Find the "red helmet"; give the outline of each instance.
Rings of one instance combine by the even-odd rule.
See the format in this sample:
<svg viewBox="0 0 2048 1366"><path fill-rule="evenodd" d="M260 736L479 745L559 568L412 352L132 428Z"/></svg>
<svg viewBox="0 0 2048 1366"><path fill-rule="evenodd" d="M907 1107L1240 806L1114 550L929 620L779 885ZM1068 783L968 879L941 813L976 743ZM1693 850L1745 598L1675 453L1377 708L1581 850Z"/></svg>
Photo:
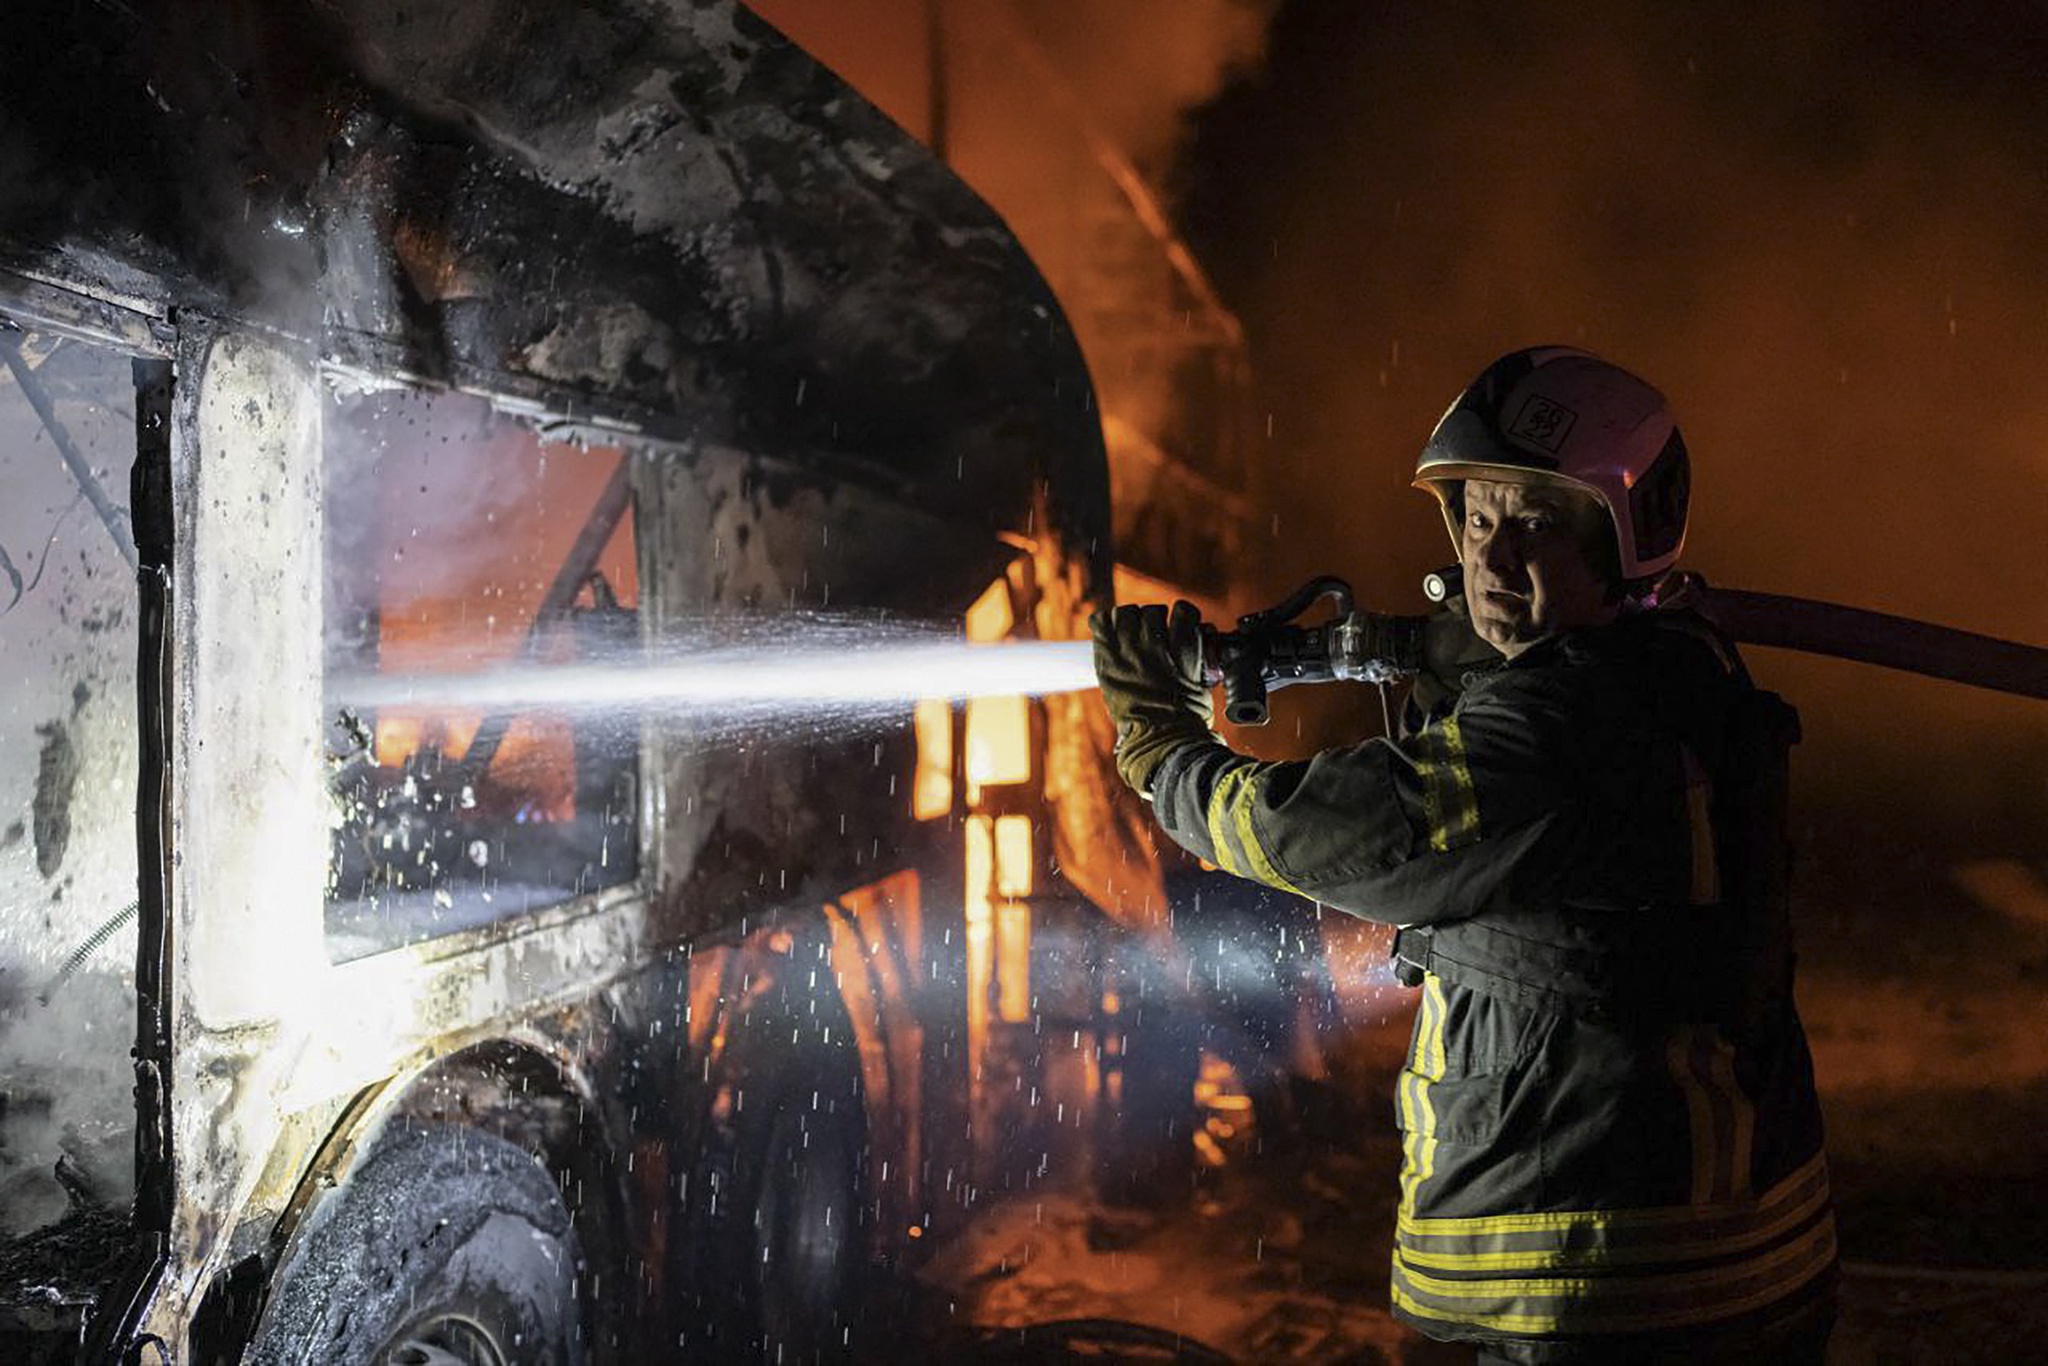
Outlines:
<svg viewBox="0 0 2048 1366"><path fill-rule="evenodd" d="M1454 543L1461 545L1457 498L1464 479L1554 482L1586 490L1606 508L1614 528L1623 580L1656 577L1679 557L1685 535L1689 494L1689 459L1670 407L1661 392L1631 373L1580 349L1543 345L1510 353L1491 364L1459 395L1436 425L1417 463L1414 484L1437 495Z"/></svg>

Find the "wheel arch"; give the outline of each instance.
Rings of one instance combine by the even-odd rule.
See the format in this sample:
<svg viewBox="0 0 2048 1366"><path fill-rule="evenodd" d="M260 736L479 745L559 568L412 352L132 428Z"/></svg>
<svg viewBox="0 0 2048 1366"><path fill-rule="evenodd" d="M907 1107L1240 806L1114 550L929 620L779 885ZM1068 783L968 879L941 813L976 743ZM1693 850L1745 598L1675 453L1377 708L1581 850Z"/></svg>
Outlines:
<svg viewBox="0 0 2048 1366"><path fill-rule="evenodd" d="M243 1311L242 1343L252 1341L274 1290L324 1202L335 1200L393 1125L464 1127L505 1140L533 1155L552 1177L575 1226L583 1268L576 1279L596 1361L633 1359L624 1336L633 1321L623 1297L611 1291L628 1277L632 1254L627 1196L623 1187L625 1135L599 1102L594 1078L566 1043L525 1033L479 1040L430 1057L364 1087L344 1105L302 1173L267 1242L261 1289ZM232 1282L243 1262L218 1272L205 1300L248 1292Z"/></svg>

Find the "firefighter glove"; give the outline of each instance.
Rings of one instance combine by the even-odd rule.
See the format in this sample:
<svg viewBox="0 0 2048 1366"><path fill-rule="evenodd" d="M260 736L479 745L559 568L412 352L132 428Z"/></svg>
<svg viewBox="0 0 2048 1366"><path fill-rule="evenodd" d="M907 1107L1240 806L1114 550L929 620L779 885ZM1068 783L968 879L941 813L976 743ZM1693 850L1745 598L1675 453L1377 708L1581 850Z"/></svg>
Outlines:
<svg viewBox="0 0 2048 1366"><path fill-rule="evenodd" d="M1212 740L1213 710L1209 687L1203 681L1199 612L1190 604L1177 601L1170 612L1164 605L1125 605L1094 614L1090 620L1096 670L1102 694L1117 731L1115 755L1119 776L1144 798L1150 799L1152 777L1168 754L1184 745Z"/></svg>

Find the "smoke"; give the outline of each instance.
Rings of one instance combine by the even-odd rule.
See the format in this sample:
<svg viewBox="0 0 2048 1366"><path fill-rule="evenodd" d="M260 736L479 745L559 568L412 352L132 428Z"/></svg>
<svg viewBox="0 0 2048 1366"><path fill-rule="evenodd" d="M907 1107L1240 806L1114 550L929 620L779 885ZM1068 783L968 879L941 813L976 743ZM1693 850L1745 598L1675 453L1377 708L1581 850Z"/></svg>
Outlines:
<svg viewBox="0 0 2048 1366"><path fill-rule="evenodd" d="M1215 93L1228 78L1256 67L1277 0L983 0L870 0L853 7L836 0L749 0L748 6L800 44L913 133L929 139L933 133L928 40L935 14L947 48L943 62L953 66L952 116L979 122L975 106L989 107L998 139L1024 145L1045 134L1045 116L1062 96L1041 89L1051 72L1080 103L1094 129L1143 169L1159 170L1182 141L1185 114ZM1049 59L1048 71L1018 61L1014 39L1022 34ZM990 70L972 71L977 51L990 42L1005 53Z"/></svg>
<svg viewBox="0 0 2048 1366"><path fill-rule="evenodd" d="M1279 0L1122 0L1110 6L1095 0L1015 0L1014 8L1023 24L1074 88L1101 132L1147 172L1161 171L1184 137L1186 113L1208 99L1229 79L1255 69L1264 56L1266 30Z"/></svg>
<svg viewBox="0 0 2048 1366"><path fill-rule="evenodd" d="M25 1234L61 1216L76 1199L111 1206L124 1205L133 1187L134 1075L128 1054L134 1026L135 989L131 973L106 966L135 957L133 929L105 947L102 960L69 979L42 1004L31 992L16 993L15 961L0 979L0 1059L4 1059L4 1109L0 1109L0 1240Z"/></svg>
<svg viewBox="0 0 2048 1366"><path fill-rule="evenodd" d="M1653 6L1615 2L1566 9L1289 3L1275 20L1269 64L1205 108L1183 169L1181 221L1246 322L1272 423L1267 476L1283 529L1269 553L1287 572L1347 571L1372 602L1412 611L1416 573L1450 554L1433 509L1406 486L1414 455L1445 402L1494 354L1537 341L1583 344L1638 370L1671 395L1695 455L1697 503L1687 562L1716 581L1848 602L2048 644L2048 598L2038 591L2048 537L2048 395L2037 358L2048 315L2048 197L2037 139L2048 91L2025 74L2048 55L2048 14L2014 8L1820 5L1756 15L1698 3ZM1806 773L1832 793L1887 792L1894 814L1970 825L1967 813L1992 814L2013 839L2048 808L2039 706L1857 668L1759 652L1758 671L1807 710Z"/></svg>
<svg viewBox="0 0 2048 1366"><path fill-rule="evenodd" d="M1275 0L1120 0L1115 6L1070 0L881 0L855 7L824 0L760 0L752 7L916 135L942 151L950 167L1002 216L1055 292L1086 356L1118 479L1126 494L1115 528L1127 565L1155 575L1200 576L1208 566L1169 565L1177 550L1215 538L1212 503L1193 510L1209 534L1179 536L1174 527L1190 494L1175 481L1150 478L1148 452L1158 450L1231 488L1243 485L1240 337L1175 239L1157 195L1160 178L1187 133L1186 113L1233 75L1255 67ZM1220 572L1182 586L1221 597L1226 589Z"/></svg>

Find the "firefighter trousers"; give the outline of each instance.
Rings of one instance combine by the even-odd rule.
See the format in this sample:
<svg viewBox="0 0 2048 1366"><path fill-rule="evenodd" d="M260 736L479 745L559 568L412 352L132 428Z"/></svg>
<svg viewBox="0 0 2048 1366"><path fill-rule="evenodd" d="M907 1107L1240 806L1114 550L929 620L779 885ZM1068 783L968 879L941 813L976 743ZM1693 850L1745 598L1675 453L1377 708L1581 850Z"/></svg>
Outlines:
<svg viewBox="0 0 2048 1366"><path fill-rule="evenodd" d="M1556 1345L1495 1344L1478 1349L1475 1366L1607 1366L1824 1366L1833 1319L1831 1314L1767 1345L1752 1342L1725 1353L1704 1355L1679 1348L1645 1354L1641 1346L1613 1347L1585 1344L1561 1355Z"/></svg>
<svg viewBox="0 0 2048 1366"><path fill-rule="evenodd" d="M1761 1330L1697 1338L1618 1339L1610 1343L1590 1340L1569 1344L1536 1341L1491 1343L1479 1346L1475 1366L1822 1366L1837 1313L1832 1293L1815 1297Z"/></svg>

